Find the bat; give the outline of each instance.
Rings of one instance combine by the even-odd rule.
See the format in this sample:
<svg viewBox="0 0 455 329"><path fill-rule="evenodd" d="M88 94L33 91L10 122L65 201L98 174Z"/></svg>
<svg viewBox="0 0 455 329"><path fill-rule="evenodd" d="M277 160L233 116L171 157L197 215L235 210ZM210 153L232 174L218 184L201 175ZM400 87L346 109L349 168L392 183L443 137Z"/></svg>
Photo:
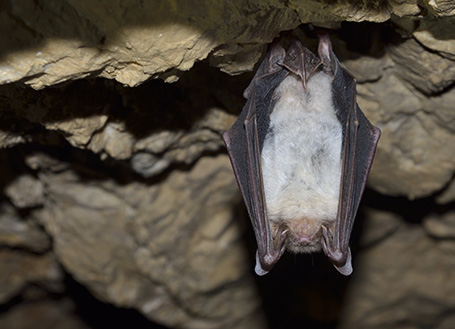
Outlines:
<svg viewBox="0 0 455 329"><path fill-rule="evenodd" d="M345 276L353 273L349 241L354 221L367 180L381 131L369 122L356 102L356 80L341 65L334 53L328 33L324 31L318 31L319 44L317 56L294 38L286 51L277 39L270 46L264 59L244 94L247 101L235 123L223 135L233 170L251 220L257 243L255 272L259 275L267 274L280 258L286 249L295 253L309 253L323 251L337 270Z"/></svg>

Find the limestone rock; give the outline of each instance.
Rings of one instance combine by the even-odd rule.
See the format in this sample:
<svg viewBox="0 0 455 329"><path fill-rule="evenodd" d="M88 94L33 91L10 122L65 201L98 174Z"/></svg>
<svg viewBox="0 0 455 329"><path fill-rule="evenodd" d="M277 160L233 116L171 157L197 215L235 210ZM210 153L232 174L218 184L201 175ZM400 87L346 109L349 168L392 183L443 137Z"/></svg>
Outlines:
<svg viewBox="0 0 455 329"><path fill-rule="evenodd" d="M56 285L62 280L62 274L61 270L52 254L39 255L35 255L20 251L14 250L6 250L2 249L0 252L0 271L3 275L0 275L0 302L4 303L9 301L9 299L15 296L22 291L29 282L46 286L52 291Z"/></svg>
<svg viewBox="0 0 455 329"><path fill-rule="evenodd" d="M455 37L454 26L455 28L455 19L447 19L440 21L434 21L426 20L422 21L417 30L412 34L416 39L426 47L435 51L439 54L450 59L455 60L455 47L452 41ZM455 6L454 8L454 15L455 13Z"/></svg>
<svg viewBox="0 0 455 329"><path fill-rule="evenodd" d="M435 240L425 235L421 228L403 227L381 243L365 250L357 256L356 267L354 274L352 286L349 292L344 312L345 316L341 328L397 328L397 324L404 328L434 328L447 329L453 326L453 314L455 310L455 286L452 279L455 274L455 262L453 255L455 248L455 240Z"/></svg>
<svg viewBox="0 0 455 329"><path fill-rule="evenodd" d="M369 184L379 191L391 195L405 195L411 199L427 196L441 189L451 181L454 171L453 164L455 160L455 155L449 143L455 142L455 136L450 132L441 129L432 117L419 111L415 116L404 116L399 120L379 125L382 131L381 146L377 151ZM439 150L429 156L428 150Z"/></svg>
<svg viewBox="0 0 455 329"><path fill-rule="evenodd" d="M362 209L366 212L367 216L365 221L362 227L363 231L360 239L361 247L366 248L379 244L384 240L401 228L402 229L403 224L401 218L398 214L393 213L383 210L379 210L371 208Z"/></svg>
<svg viewBox="0 0 455 329"><path fill-rule="evenodd" d="M7 314L0 314L0 327L4 328L27 329L31 328L42 329L59 329L63 328L68 329L88 329L90 328L73 314L74 306L68 301L62 302L34 302L13 307Z"/></svg>
<svg viewBox="0 0 455 329"><path fill-rule="evenodd" d="M292 314L303 313L293 298L277 299L264 277L260 295L250 276L254 261L247 259L240 216L244 209L220 135L233 123L245 102L241 94L253 76L250 72L275 36L305 23L339 29L332 33L333 49L343 64L358 80L358 103L369 119L383 130L369 182L371 193L358 217L365 217L360 240L353 240L354 276L347 286L325 274L317 287L274 289L297 294L298 299L318 324L328 313L332 322L337 321L340 305L348 304L343 321L345 328L453 328L455 306L453 282L455 174L455 80L453 3L444 0L256 1L175 1L147 2L113 0L106 6L100 2L21 0L0 3L0 110L0 185L2 193L0 223L0 302L5 303L22 294L26 286L38 284L48 291L62 293L62 269L103 302L138 310L150 319L174 328L264 328L260 296L271 296L277 313L292 315L277 327L311 326L311 322L294 324ZM0 317L0 326L29 325L19 315L42 310L44 319L50 308L18 306ZM292 32L315 50L316 39L304 28ZM285 286L290 272L295 270L293 255L288 255L289 264L278 284ZM348 287L348 300L335 299ZM322 273L307 272L309 280Z"/></svg>
<svg viewBox="0 0 455 329"><path fill-rule="evenodd" d="M452 210L442 216L436 216L434 215L425 219L424 223L424 227L429 234L435 237L443 239L455 239L455 210Z"/></svg>
<svg viewBox="0 0 455 329"><path fill-rule="evenodd" d="M154 2L137 3L130 1L111 1L107 7L95 2L84 2L62 1L57 4L43 3L39 6L32 1L9 2L2 17L2 30L5 31L12 26L16 26L16 36L3 35L4 58L1 81L8 82L16 81L25 77L33 88L38 89L72 79L78 79L94 74L113 79L130 86L134 86L152 77L166 76L169 81L174 81L181 71L188 71L196 61L203 60L216 48L225 44L230 45L250 43L258 43L266 34L268 40L280 31L296 27L299 23L294 11L277 3L263 8L257 3L250 7L240 1L215 3L208 1L190 5L185 1L166 1L157 6ZM9 55L9 49L24 48L21 58ZM245 66L250 70L254 62L250 60ZM166 73L171 70L176 73L170 75ZM129 8L128 13L124 14L124 8Z"/></svg>
<svg viewBox="0 0 455 329"><path fill-rule="evenodd" d="M99 174L93 179L85 178L86 183L82 185L77 174L69 171L59 174L46 174L44 178L49 189L47 193L52 201L48 213L42 215L41 220L54 239L54 250L66 270L103 300L120 306L136 308L155 321L171 326L190 328L231 328L261 327L261 318L258 312L258 303L251 282L245 276L247 263L239 236L240 232L233 216L231 204L237 191L227 157L203 158L189 171L173 171L164 183L151 185L135 182L120 186L112 179Z"/></svg>
<svg viewBox="0 0 455 329"><path fill-rule="evenodd" d="M43 204L44 200L43 191L43 187L42 182L30 175L20 175L16 180L12 182L7 186L5 190L5 194L9 197L12 203L18 208L29 208L39 206Z"/></svg>
<svg viewBox="0 0 455 329"><path fill-rule="evenodd" d="M427 0L426 2L427 6L435 16L455 16L455 4L450 0Z"/></svg>
<svg viewBox="0 0 455 329"><path fill-rule="evenodd" d="M421 14L421 8L416 0L400 1L395 0L383 1L309 1L304 2L254 1L247 4L241 1L215 3L208 0L189 5L186 1L162 1L158 7L154 2L111 1L107 7L97 2L67 0L54 3L43 2L38 5L31 0L7 1L0 17L2 31L15 31L1 35L2 54L0 82L7 83L24 79L26 83L37 89L67 81L94 75L112 79L129 86L135 86L151 78L160 77L170 82L176 80L182 72L190 69L196 62L207 58L227 72L238 73L251 69L258 58L258 52L264 42L269 42L281 31L294 29L301 23L315 22L364 21L384 22L394 14L398 16L415 16ZM428 1L428 6L434 15L447 16L453 14L452 6L444 1ZM13 54L16 49L21 49L20 56Z"/></svg>
<svg viewBox="0 0 455 329"><path fill-rule="evenodd" d="M190 164L194 162L205 152L214 152L222 148L224 144L220 138L221 133L226 130L235 119L235 117L220 109L212 108L207 111L204 116L194 123L190 129L186 131L160 131L146 136L134 142L133 148L136 154L131 158L131 167L138 173L147 178L154 176L162 172L172 164Z"/></svg>
<svg viewBox="0 0 455 329"><path fill-rule="evenodd" d="M454 173L455 153L450 144L455 141L453 110L450 101L455 93L450 89L444 93L440 93L454 83L455 62L426 51L412 39L388 48L391 58L397 64L393 65L390 61L384 61L383 72L378 80L362 82L358 85L358 102L369 118L383 130L369 182L374 188L383 193L395 195L405 195L411 198L423 197L442 189L452 178ZM437 94L433 97L426 97L430 94ZM417 181L414 177L421 177ZM383 97L378 95L388 95Z"/></svg>
<svg viewBox="0 0 455 329"><path fill-rule="evenodd" d="M455 179L451 179L453 180L442 190L440 194L438 194L435 198L435 200L438 204L443 205L450 204L450 202L454 201L455 197Z"/></svg>
<svg viewBox="0 0 455 329"><path fill-rule="evenodd" d="M454 76L455 72L454 62L441 56L440 52L436 53L430 52L426 50L417 42L413 39L409 39L397 46L393 46L389 48L391 57L396 64L397 75L405 81L411 84L418 90L427 95L440 93L455 82Z"/></svg>
<svg viewBox="0 0 455 329"><path fill-rule="evenodd" d="M24 143L25 142L25 138L19 134L14 134L10 132L6 131L0 131L0 145L2 145L2 147L10 147L20 143Z"/></svg>
<svg viewBox="0 0 455 329"><path fill-rule="evenodd" d="M0 205L0 245L7 246L11 248L19 248L38 253L43 253L51 247L50 238L43 230L38 227L37 223L30 218L26 220L22 219L17 213L14 207L5 202Z"/></svg>
<svg viewBox="0 0 455 329"><path fill-rule="evenodd" d="M67 135L67 140L74 146L83 148L91 141L92 137L96 138L98 131L102 129L102 128L108 130L105 126L108 119L107 115L96 115L96 114L86 118L73 118L60 121L50 122L45 124L45 127L50 130L55 130L63 133ZM117 153L112 156L116 157Z"/></svg>

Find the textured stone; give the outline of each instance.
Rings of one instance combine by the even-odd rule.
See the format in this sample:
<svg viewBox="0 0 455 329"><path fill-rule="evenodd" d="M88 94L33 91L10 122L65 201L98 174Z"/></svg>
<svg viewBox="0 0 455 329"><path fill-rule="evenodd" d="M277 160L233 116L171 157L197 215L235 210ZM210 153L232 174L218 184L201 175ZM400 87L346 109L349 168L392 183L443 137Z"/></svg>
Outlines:
<svg viewBox="0 0 455 329"><path fill-rule="evenodd" d="M42 205L44 200L43 191L43 187L42 182L30 175L21 175L16 179L9 184L5 189L5 193L9 198L12 203L18 208L29 208L38 206Z"/></svg>
<svg viewBox="0 0 455 329"><path fill-rule="evenodd" d="M162 172L172 164L190 164L194 162L205 152L214 152L222 148L224 144L220 138L221 133L227 129L234 121L235 117L218 108L212 108L207 110L203 116L193 123L190 130L183 131L160 131L149 135L136 141L133 147L134 151L140 151L131 160L131 165L134 170L145 177L150 177L158 174Z"/></svg>
<svg viewBox="0 0 455 329"><path fill-rule="evenodd" d="M453 1L449 0L427 0L426 3L428 7L435 16L454 16L455 14L455 4Z"/></svg>
<svg viewBox="0 0 455 329"><path fill-rule="evenodd" d="M362 235L360 239L361 246L365 248L374 245L379 244L397 231L398 229L402 228L403 224L399 215L388 211L367 208L364 210L368 215L362 226Z"/></svg>
<svg viewBox="0 0 455 329"><path fill-rule="evenodd" d="M21 0L6 2L0 17L1 31L10 31L14 26L14 33L3 33L1 41L0 81L7 83L23 79L35 89L93 75L114 79L127 86L135 86L150 78L161 77L169 82L177 80L182 71L190 70L194 63L208 57L213 64L220 66L223 70L234 74L250 70L257 59L262 44L269 42L281 31L293 29L302 23L319 22L328 25L342 21L363 21L384 22L394 14L398 16L415 16L422 13L417 0L400 1L392 0L359 1L279 1L252 1L247 4L242 1L219 2L208 0L189 5L186 1L162 1L158 7L154 2L111 1L107 7L100 2L67 0L54 3L43 1ZM428 6L435 15L449 16L453 9L443 1L429 1ZM20 56L14 52L20 49Z"/></svg>
<svg viewBox="0 0 455 329"><path fill-rule="evenodd" d="M450 59L455 60L455 46L453 43L453 39L455 39L455 18L450 18L442 20L424 20L420 22L419 26L413 34L414 37L422 44L426 47L437 52L439 54ZM452 2L453 10L453 15L455 15L455 7Z"/></svg>
<svg viewBox="0 0 455 329"><path fill-rule="evenodd" d="M26 220L22 218L17 214L16 209L9 204L5 202L0 205L0 245L7 246L11 248L20 248L39 253L41 253L47 250L51 247L51 242L48 235L43 230L38 227L37 223L29 218Z"/></svg>
<svg viewBox="0 0 455 329"><path fill-rule="evenodd" d="M0 208L1 275L0 292L2 303L20 294L31 283L53 292L62 281L59 265L101 301L139 310L149 318L173 328L264 328L260 298L250 277L253 262L246 257L237 215L244 211L220 134L232 124L245 102L240 96L253 74L232 77L222 73L237 74L251 70L271 40L280 33L307 22L340 30L332 33L333 48L342 63L358 80L358 102L370 120L383 130L369 184L374 191L363 200L372 203L358 213L365 220L360 240L353 239L354 276L349 283L347 301L341 299L342 283L304 263L305 278L323 276L317 286L288 286L291 270L300 281L297 262L301 258L288 255L290 267L277 267L285 280L261 278L265 306L272 304L281 329L337 320L340 306L347 305L343 322L347 328L425 328L452 329L454 319L453 282L454 226L453 218L455 155L454 64L452 3L444 0L260 1L164 1L160 3L114 0L107 7L101 1L2 1L0 8L0 83L10 83L0 87L0 185L4 195ZM0 318L0 326L28 325L20 319L20 306L12 308L9 323ZM316 38L305 28L294 31L311 48L316 50ZM385 21L392 17L392 24L347 24L341 21ZM294 324L305 308L311 319ZM425 199L412 202L394 195ZM124 88L113 80L136 88ZM278 297L269 293L274 290L282 292ZM335 271L324 258L328 271Z"/></svg>
<svg viewBox="0 0 455 329"><path fill-rule="evenodd" d="M0 314L0 327L4 328L25 329L35 328L36 329L89 329L88 325L85 324L72 313L75 307L71 302L67 301L61 302L35 302L24 304L26 303L14 307L8 312L4 314Z"/></svg>
<svg viewBox="0 0 455 329"><path fill-rule="evenodd" d="M420 97L421 104L425 111L431 112L433 118L439 126L451 134L455 134L455 112L452 105L455 100L455 88L451 88L444 93L431 97Z"/></svg>
<svg viewBox="0 0 455 329"><path fill-rule="evenodd" d="M265 35L269 40L280 31L296 27L299 22L293 10L284 7L279 2L262 7L256 2L251 8L240 1L230 2L218 2L208 1L190 5L185 1L164 1L158 6L152 2L137 3L132 1L111 1L107 7L97 2L62 1L57 4L42 1L39 5L30 0L14 1L8 5L2 17L2 30L6 31L10 26L16 26L15 38L5 33L2 40L4 59L2 65L1 81L8 82L16 81L25 77L33 88L38 89L70 79L79 79L94 73L102 77L113 78L126 85L134 86L152 77L163 76L169 81L175 80L181 71L188 71L196 61L204 59L216 48L224 45L231 47L237 44L258 43ZM10 49L22 48L21 57L10 56ZM254 62L250 59L246 65L244 55L240 64L250 70ZM124 12L125 8L129 8L128 13ZM259 45L253 51L258 51Z"/></svg>
<svg viewBox="0 0 455 329"><path fill-rule="evenodd" d="M70 164L66 163L54 158L47 154L38 151L28 154L24 158L24 164L34 171L43 171L60 172L66 170L70 167ZM45 176L39 175L41 179Z"/></svg>
<svg viewBox="0 0 455 329"><path fill-rule="evenodd" d="M381 146L377 151L370 179L370 184L379 191L391 195L404 195L411 199L427 196L443 188L452 178L454 171L453 164L455 160L455 155L451 146L455 141L455 135L440 128L433 118L423 112L419 112L414 116L403 116L380 126L382 131ZM430 150L438 150L429 156Z"/></svg>
<svg viewBox="0 0 455 329"><path fill-rule="evenodd" d="M440 93L455 82L455 65L453 61L446 58L442 57L437 53L429 52L413 39L409 39L398 45L389 48L392 60L397 64L395 68L398 76L403 80L411 84L417 89L426 95L430 95ZM453 42L448 43L453 44Z"/></svg>
<svg viewBox="0 0 455 329"><path fill-rule="evenodd" d="M453 201L455 201L455 177L446 187L440 194L435 197L435 200L438 204L443 205L448 204Z"/></svg>
<svg viewBox="0 0 455 329"><path fill-rule="evenodd" d="M62 274L61 270L52 254L38 255L33 255L25 252L1 249L0 252L0 302L4 303L8 301L22 290L28 284L32 282L36 284L40 284L46 286L52 290L62 281Z"/></svg>
<svg viewBox="0 0 455 329"><path fill-rule="evenodd" d="M83 148L91 141L92 137L96 138L97 134L96 133L103 128L109 131L109 128L105 127L108 117L102 114L100 115L93 115L89 117L85 118L75 118L60 120L62 121L49 122L45 124L45 127L50 130L55 130L63 133L66 135L66 139L74 146ZM102 144L99 141L98 144Z"/></svg>
<svg viewBox="0 0 455 329"><path fill-rule="evenodd" d="M377 80L363 82L358 85L358 103L373 123L378 125L382 133L369 182L378 191L391 195L405 195L410 198L423 197L442 189L451 180L454 173L455 153L451 145L455 142L454 126L454 112L450 104L455 92L451 89L444 93L440 92L454 83L455 62L426 51L412 39L388 48L392 60L397 64L393 65L388 61L384 62L382 76ZM435 93L437 95L429 98L425 95ZM417 88L421 93L415 91L413 87ZM421 177L417 181L414 177Z"/></svg>
<svg viewBox="0 0 455 329"><path fill-rule="evenodd" d="M296 10L302 22L313 22L350 21L361 22L365 20L375 22L383 22L389 19L392 13L399 16L412 15L418 14L421 10L417 4L417 0L399 1L394 0L386 1L375 0L366 2L356 0L350 1L323 1L311 0L304 3L295 0L290 2L290 6Z"/></svg>
<svg viewBox="0 0 455 329"><path fill-rule="evenodd" d="M441 216L432 215L434 216L428 216L425 220L423 224L426 231L432 236L443 239L455 239L455 210L453 210L448 212Z"/></svg>
<svg viewBox="0 0 455 329"><path fill-rule="evenodd" d="M169 326L192 328L232 328L261 327L257 298L246 274L249 268L239 238L239 228L233 219L231 204L237 191L227 156L201 159L189 172L173 171L163 184L148 185L134 182L119 187L112 179L98 174L96 180L82 184L76 174L69 171L59 174L46 174L45 179L49 188L46 192L52 202L47 215L43 213L41 219L54 240L54 249L65 268L80 282L89 287L103 300L120 306L137 308L151 319Z"/></svg>
<svg viewBox="0 0 455 329"><path fill-rule="evenodd" d="M357 255L357 265L347 299L341 328L363 328L367 329L378 328L428 328L447 329L455 311L455 287L453 279L455 275L455 260L453 256L455 249L455 240L434 240L425 235L420 227L403 227L397 232L373 247L366 249Z"/></svg>
<svg viewBox="0 0 455 329"><path fill-rule="evenodd" d="M17 144L23 143L25 142L25 138L19 134L14 134L10 132L6 131L0 131L0 145L3 147L9 147L13 146Z"/></svg>
<svg viewBox="0 0 455 329"><path fill-rule="evenodd" d="M134 138L128 131L124 124L120 122L109 122L102 130L95 133L92 137L88 146L88 148L96 153L105 153L113 158L122 160L131 158Z"/></svg>

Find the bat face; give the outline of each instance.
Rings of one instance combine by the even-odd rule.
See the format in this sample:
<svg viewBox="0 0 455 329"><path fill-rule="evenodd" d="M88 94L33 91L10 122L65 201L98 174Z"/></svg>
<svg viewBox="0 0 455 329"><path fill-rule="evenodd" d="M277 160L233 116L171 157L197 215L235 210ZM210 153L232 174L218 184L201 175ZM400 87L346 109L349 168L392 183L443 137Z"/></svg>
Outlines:
<svg viewBox="0 0 455 329"><path fill-rule="evenodd" d="M340 65L333 51L327 34L319 33L319 57L294 40L286 52L278 42L274 42L245 93L247 102L238 119L230 129L223 134L235 175L250 216L258 245L255 272L260 275L266 274L278 260L286 248L293 252L305 253L323 250L336 269L346 276L352 272L349 239L355 217L373 159L380 131L367 120L356 103L355 80Z"/></svg>

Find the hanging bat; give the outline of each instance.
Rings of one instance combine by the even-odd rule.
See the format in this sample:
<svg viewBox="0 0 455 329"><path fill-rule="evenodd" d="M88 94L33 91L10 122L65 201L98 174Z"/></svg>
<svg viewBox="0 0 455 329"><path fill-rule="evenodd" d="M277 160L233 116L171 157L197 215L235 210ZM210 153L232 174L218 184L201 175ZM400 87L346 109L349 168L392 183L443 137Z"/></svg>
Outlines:
<svg viewBox="0 0 455 329"><path fill-rule="evenodd" d="M351 256L349 241L355 217L371 166L380 134L380 130L369 122L356 103L356 80L342 68L332 49L331 42L327 33L319 31L319 57L306 48L298 40L293 40L287 51L277 41L273 42L252 81L245 91L246 103L239 117L230 129L223 134L232 166L253 226L258 246L255 271L259 276L268 273L286 249L296 253L310 253L322 250L340 273L347 275L352 273Z"/></svg>

